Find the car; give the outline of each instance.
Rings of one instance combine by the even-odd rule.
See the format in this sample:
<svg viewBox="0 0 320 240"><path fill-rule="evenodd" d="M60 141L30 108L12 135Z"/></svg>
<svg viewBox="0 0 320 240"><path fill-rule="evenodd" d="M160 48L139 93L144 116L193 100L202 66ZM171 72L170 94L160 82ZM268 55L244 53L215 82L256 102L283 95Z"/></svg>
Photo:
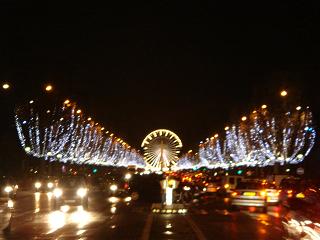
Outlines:
<svg viewBox="0 0 320 240"><path fill-rule="evenodd" d="M116 203L129 203L133 200L131 194L127 191L123 190L119 190L114 193L108 196L108 202L113 204Z"/></svg>
<svg viewBox="0 0 320 240"><path fill-rule="evenodd" d="M268 203L267 202L267 194L266 190L263 185L259 182L253 181L246 181L244 182L240 182L238 183L236 188L231 194L231 206L232 208L241 207L257 207L262 208L263 212L267 212Z"/></svg>
<svg viewBox="0 0 320 240"><path fill-rule="evenodd" d="M72 206L82 206L86 211L88 208L88 195L89 191L87 183L84 177L76 176L69 176L61 178L57 183L57 184L53 190L53 205L54 209L58 210L61 206L65 205Z"/></svg>
<svg viewBox="0 0 320 240"><path fill-rule="evenodd" d="M288 200L294 197L302 191L304 187L303 186L302 181L300 178L292 177L287 177L289 178L285 178L281 181L279 186L280 190L279 199L280 203L284 206L288 206Z"/></svg>
<svg viewBox="0 0 320 240"><path fill-rule="evenodd" d="M42 192L46 193L48 192L52 192L55 187L57 183L57 180L55 178L51 177L46 177L48 178L43 178L39 179L34 182L34 191L37 192Z"/></svg>

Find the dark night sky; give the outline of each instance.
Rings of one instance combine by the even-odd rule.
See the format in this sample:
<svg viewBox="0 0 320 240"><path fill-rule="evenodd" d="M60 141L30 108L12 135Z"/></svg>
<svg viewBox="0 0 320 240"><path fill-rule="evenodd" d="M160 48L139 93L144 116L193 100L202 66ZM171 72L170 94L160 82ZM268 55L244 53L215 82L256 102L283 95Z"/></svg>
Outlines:
<svg viewBox="0 0 320 240"><path fill-rule="evenodd" d="M235 5L201 4L193 5L187 2L173 4L168 1L146 5L98 6L88 2L84 5L49 4L34 5L30 3L23 5L17 1L0 1L0 81L8 80L15 85L14 91L8 95L1 92L2 115L7 116L12 106L8 102L21 102L39 95L43 83L50 82L56 87L55 97L60 98L69 97L78 102L84 111L138 149L144 136L152 130L159 128L167 128L177 133L185 145L184 152L191 148L196 149L199 142L216 132L220 132L227 123L237 120L244 114L263 103L278 105L280 88L288 88L290 101L310 105L318 117L320 111L318 83L320 74L319 61L319 28L317 24L320 8L316 5L308 5L302 1L293 1L288 5L243 5ZM3 138L9 136L15 138L12 128L8 128L9 120L5 116L1 120L1 134Z"/></svg>

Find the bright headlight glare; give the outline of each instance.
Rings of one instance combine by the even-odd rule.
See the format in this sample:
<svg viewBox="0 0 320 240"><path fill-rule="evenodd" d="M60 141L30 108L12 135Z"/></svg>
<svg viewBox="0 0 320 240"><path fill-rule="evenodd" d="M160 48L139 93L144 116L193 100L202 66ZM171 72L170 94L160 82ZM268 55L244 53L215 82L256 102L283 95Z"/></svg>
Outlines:
<svg viewBox="0 0 320 240"><path fill-rule="evenodd" d="M50 181L47 185L47 187L51 189L52 187L53 189L53 183L51 182Z"/></svg>
<svg viewBox="0 0 320 240"><path fill-rule="evenodd" d="M62 190L58 188L57 188L55 189L54 189L53 193L56 198L57 198L61 197L62 193Z"/></svg>
<svg viewBox="0 0 320 240"><path fill-rule="evenodd" d="M12 192L13 190L14 189L10 186L6 186L4 189L5 192L8 193Z"/></svg>
<svg viewBox="0 0 320 240"><path fill-rule="evenodd" d="M36 182L35 184L35 188L39 189L40 188L42 184L40 182Z"/></svg>
<svg viewBox="0 0 320 240"><path fill-rule="evenodd" d="M84 197L87 193L87 189L83 188L79 188L77 191L77 195L80 197Z"/></svg>
<svg viewBox="0 0 320 240"><path fill-rule="evenodd" d="M125 198L124 200L125 202L129 202L133 199L129 196Z"/></svg>
<svg viewBox="0 0 320 240"><path fill-rule="evenodd" d="M110 197L109 200L109 202L114 203L120 202L118 201L120 200L116 197Z"/></svg>

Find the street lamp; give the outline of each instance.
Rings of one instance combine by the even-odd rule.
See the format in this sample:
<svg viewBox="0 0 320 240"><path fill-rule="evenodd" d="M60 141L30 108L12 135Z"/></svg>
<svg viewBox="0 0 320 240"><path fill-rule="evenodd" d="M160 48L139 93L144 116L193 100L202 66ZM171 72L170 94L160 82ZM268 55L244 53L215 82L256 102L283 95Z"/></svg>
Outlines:
<svg viewBox="0 0 320 240"><path fill-rule="evenodd" d="M2 87L4 90L8 90L10 87L9 83L4 83L3 82Z"/></svg>
<svg viewBox="0 0 320 240"><path fill-rule="evenodd" d="M280 93L281 96L284 97L288 95L286 94L288 94L286 90L282 90Z"/></svg>
<svg viewBox="0 0 320 240"><path fill-rule="evenodd" d="M53 90L53 86L50 84L49 84L45 86L45 91L47 92L51 92Z"/></svg>

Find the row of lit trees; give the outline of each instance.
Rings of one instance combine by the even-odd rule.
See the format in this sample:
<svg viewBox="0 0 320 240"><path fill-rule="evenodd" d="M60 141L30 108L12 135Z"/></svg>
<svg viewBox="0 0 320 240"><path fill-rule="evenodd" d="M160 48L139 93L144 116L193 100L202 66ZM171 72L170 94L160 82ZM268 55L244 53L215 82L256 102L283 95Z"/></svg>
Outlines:
<svg viewBox="0 0 320 240"><path fill-rule="evenodd" d="M262 105L260 109L252 111L248 116L243 116L240 122L231 126L225 127L225 134L222 138L215 134L212 138L207 138L205 142L200 142L198 155L193 155L190 151L182 157L176 167L180 169L195 167L224 168L230 168L240 166L264 166L273 165L277 163L284 164L295 164L303 161L314 145L316 134L314 127L313 128L312 114L309 107L303 108L299 106L293 111L282 113L268 111L267 105Z"/></svg>
<svg viewBox="0 0 320 240"><path fill-rule="evenodd" d="M32 100L28 103L15 109L15 121L16 127L21 144L26 153L34 157L52 161L68 162L82 164L110 165L111 166L122 166L135 165L142 168L145 164L143 158L138 152L121 139L116 137L98 123L93 121L92 117L87 117L83 114L82 110L77 107L76 103L69 100L65 100L62 105L48 109L40 102L36 102Z"/></svg>

